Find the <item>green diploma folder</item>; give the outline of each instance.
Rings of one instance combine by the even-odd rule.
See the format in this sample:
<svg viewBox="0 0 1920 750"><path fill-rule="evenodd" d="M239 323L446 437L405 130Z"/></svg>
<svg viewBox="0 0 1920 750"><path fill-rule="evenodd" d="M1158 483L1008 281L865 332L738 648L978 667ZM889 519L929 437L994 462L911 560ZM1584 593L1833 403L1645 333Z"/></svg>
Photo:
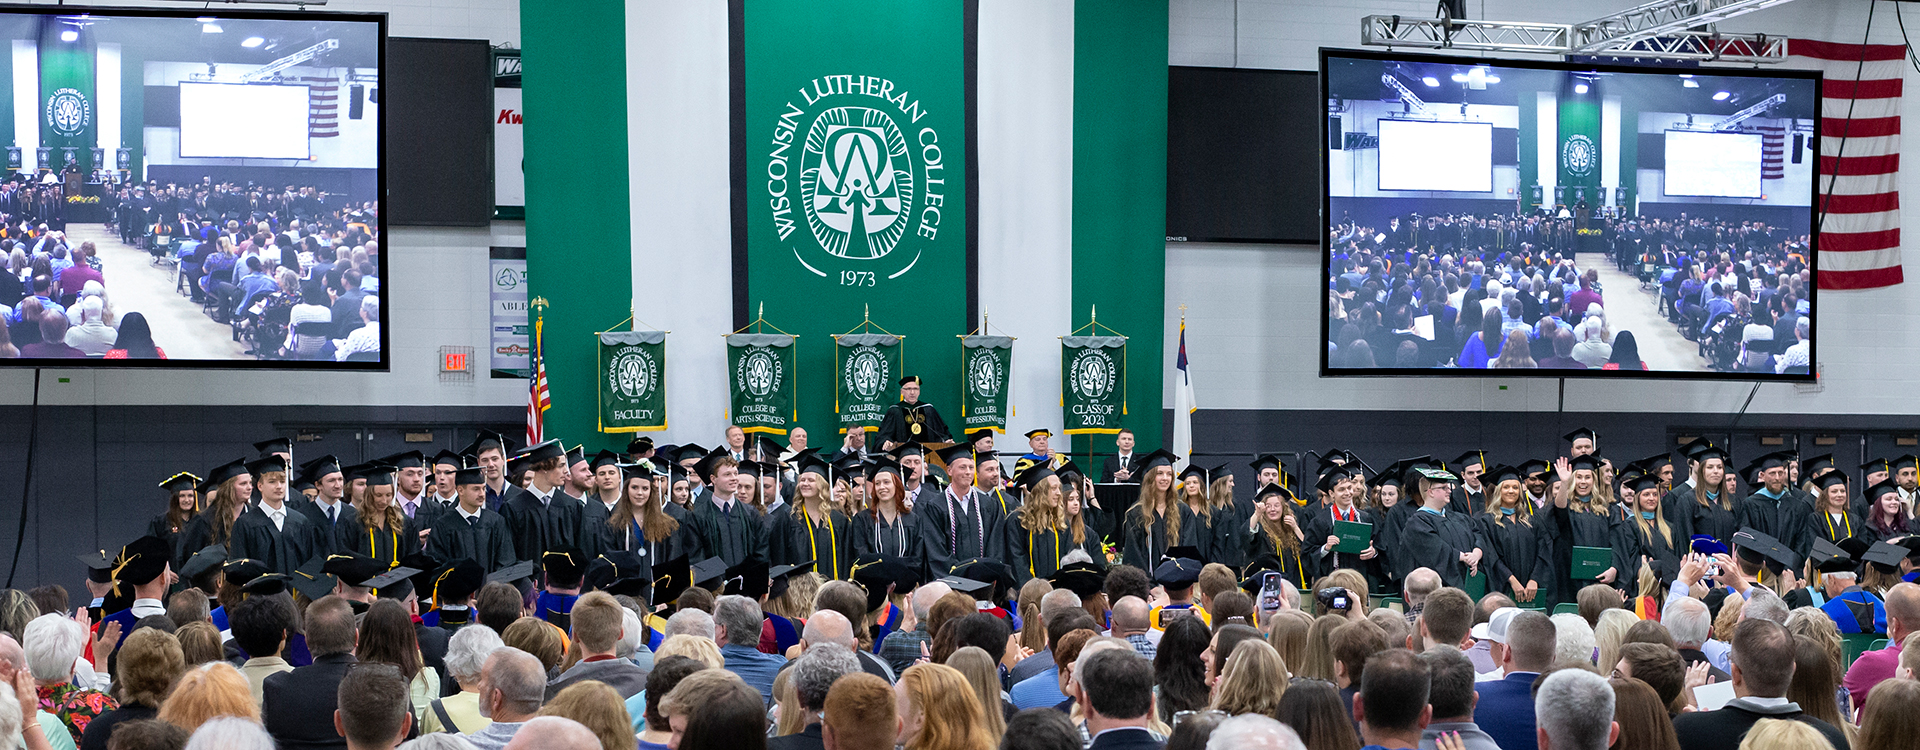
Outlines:
<svg viewBox="0 0 1920 750"><path fill-rule="evenodd" d="M1612 566L1612 548L1576 546L1572 548L1570 578L1577 580L1594 580Z"/></svg>
<svg viewBox="0 0 1920 750"><path fill-rule="evenodd" d="M1339 553L1358 554L1365 552L1372 544L1372 524L1335 520L1333 530L1334 534L1339 540L1334 549Z"/></svg>

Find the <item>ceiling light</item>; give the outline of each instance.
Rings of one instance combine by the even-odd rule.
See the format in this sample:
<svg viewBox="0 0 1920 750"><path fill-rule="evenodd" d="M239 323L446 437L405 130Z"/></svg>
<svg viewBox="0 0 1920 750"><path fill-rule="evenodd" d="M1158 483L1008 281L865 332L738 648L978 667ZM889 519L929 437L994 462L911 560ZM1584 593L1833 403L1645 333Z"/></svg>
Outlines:
<svg viewBox="0 0 1920 750"><path fill-rule="evenodd" d="M1581 83L1577 83L1574 87L1575 94L1586 94L1589 90L1589 85L1583 82Z"/></svg>
<svg viewBox="0 0 1920 750"><path fill-rule="evenodd" d="M1455 73L1450 76L1451 80L1456 83L1465 83L1468 79L1466 75L1461 73Z"/></svg>
<svg viewBox="0 0 1920 750"><path fill-rule="evenodd" d="M77 41L79 34L77 30L69 29L61 31L60 35L61 42L73 42Z"/></svg>
<svg viewBox="0 0 1920 750"><path fill-rule="evenodd" d="M223 28L218 23L208 22L203 24L202 29L203 33L223 33Z"/></svg>
<svg viewBox="0 0 1920 750"><path fill-rule="evenodd" d="M204 24L209 23L213 23L217 21L217 19L213 17L203 17L205 16L195 19L199 22Z"/></svg>
<svg viewBox="0 0 1920 750"><path fill-rule="evenodd" d="M1711 98L1716 101L1724 101L1728 99L1730 95L1730 92L1724 91L1716 92Z"/></svg>
<svg viewBox="0 0 1920 750"><path fill-rule="evenodd" d="M1693 74L1678 74L1678 77L1685 79L1690 79L1694 77Z"/></svg>
<svg viewBox="0 0 1920 750"><path fill-rule="evenodd" d="M241 45L246 48L256 48L262 45L265 41L263 37L255 36L244 39Z"/></svg>
<svg viewBox="0 0 1920 750"><path fill-rule="evenodd" d="M1683 80L1683 87L1688 88L1698 88L1699 86L1698 82L1690 79Z"/></svg>
<svg viewBox="0 0 1920 750"><path fill-rule="evenodd" d="M1439 85L1439 81L1434 76L1427 76L1422 78L1422 82L1429 87L1436 87Z"/></svg>
<svg viewBox="0 0 1920 750"><path fill-rule="evenodd" d="M1491 84L1497 84L1501 80L1499 76L1490 73L1485 76L1485 82Z"/></svg>

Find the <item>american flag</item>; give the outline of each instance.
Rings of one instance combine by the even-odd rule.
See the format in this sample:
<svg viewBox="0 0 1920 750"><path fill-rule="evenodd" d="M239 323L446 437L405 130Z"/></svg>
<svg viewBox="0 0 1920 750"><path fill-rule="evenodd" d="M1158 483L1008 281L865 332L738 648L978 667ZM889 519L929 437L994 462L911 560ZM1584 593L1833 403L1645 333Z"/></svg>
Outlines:
<svg viewBox="0 0 1920 750"><path fill-rule="evenodd" d="M1861 289L1887 287L1903 283L1899 209L1900 106L1907 60L1904 45L1834 43L1793 38L1788 44L1791 66L1818 69L1824 73L1822 96L1820 187L1814 212L1819 219L1818 289Z"/></svg>
<svg viewBox="0 0 1920 750"><path fill-rule="evenodd" d="M1784 159L1786 132L1786 127L1781 125L1761 125L1756 128L1763 137L1763 149L1762 176L1763 180L1778 180L1784 178Z"/></svg>
<svg viewBox="0 0 1920 750"><path fill-rule="evenodd" d="M542 338L543 320L535 320L532 342L529 401L527 405L526 445L532 446L543 442L544 412L552 407L543 356Z"/></svg>
<svg viewBox="0 0 1920 750"><path fill-rule="evenodd" d="M313 138L330 138L339 136L338 114L339 110L339 77L334 75L324 76L302 76L295 79L309 87L309 136Z"/></svg>

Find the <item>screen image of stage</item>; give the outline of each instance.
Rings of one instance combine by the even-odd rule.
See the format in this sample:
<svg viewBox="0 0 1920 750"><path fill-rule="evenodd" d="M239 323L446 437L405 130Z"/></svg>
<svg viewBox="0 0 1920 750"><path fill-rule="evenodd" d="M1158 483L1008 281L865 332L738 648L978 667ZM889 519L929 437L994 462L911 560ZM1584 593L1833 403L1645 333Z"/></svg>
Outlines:
<svg viewBox="0 0 1920 750"><path fill-rule="evenodd" d="M1405 54L1323 50L1321 80L1328 107L1323 153L1327 219L1323 375L1484 375L1625 377L1654 376L1798 381L1814 373L1814 196L1820 156L1818 77L1806 72L1508 62Z"/></svg>
<svg viewBox="0 0 1920 750"><path fill-rule="evenodd" d="M55 12L19 7L0 11L0 82L10 87L0 102L0 137L7 163L0 176L0 291L7 341L0 348L0 365L132 367L176 366L384 369L387 334L380 323L383 296L381 75L384 15L95 9Z"/></svg>

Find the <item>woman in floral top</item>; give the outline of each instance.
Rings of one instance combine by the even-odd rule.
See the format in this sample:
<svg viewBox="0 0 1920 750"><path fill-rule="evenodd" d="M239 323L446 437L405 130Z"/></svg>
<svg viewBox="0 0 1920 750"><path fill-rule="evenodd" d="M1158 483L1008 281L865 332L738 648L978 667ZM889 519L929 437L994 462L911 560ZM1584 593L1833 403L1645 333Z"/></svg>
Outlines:
<svg viewBox="0 0 1920 750"><path fill-rule="evenodd" d="M29 666L38 687L39 709L51 713L61 720L77 745L92 718L119 707L117 702L105 693L76 686L72 682L73 667L82 654L87 636L86 630L78 622L59 614L45 614L30 622L23 632L23 644Z"/></svg>

